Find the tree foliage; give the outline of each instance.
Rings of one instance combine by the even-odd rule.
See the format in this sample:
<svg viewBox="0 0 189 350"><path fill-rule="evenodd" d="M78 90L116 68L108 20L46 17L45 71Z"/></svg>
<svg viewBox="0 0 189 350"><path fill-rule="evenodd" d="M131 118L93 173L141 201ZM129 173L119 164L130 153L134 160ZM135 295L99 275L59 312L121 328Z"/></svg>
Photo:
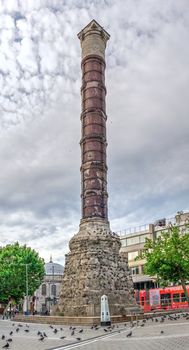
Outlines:
<svg viewBox="0 0 189 350"><path fill-rule="evenodd" d="M40 258L37 252L26 245L20 246L18 242L11 245L8 245L4 247L0 247L0 301L6 303L11 296L17 303L26 293L26 279L28 279L28 295L33 295L34 291L39 287L42 282L45 273L44 266L44 260ZM26 271L26 264L27 266L27 274Z"/></svg>
<svg viewBox="0 0 189 350"><path fill-rule="evenodd" d="M157 274L158 279L161 284L166 285L170 284L170 282L177 283L181 284L183 288L188 302L189 302L189 299L186 288L186 281L189 281L189 234L188 225L185 225L185 229L181 232L179 226L175 225L169 227L166 231L162 231L160 236L154 240L147 239L144 246L144 250L140 256L140 258L146 258L146 263L144 269L145 273L152 276Z"/></svg>

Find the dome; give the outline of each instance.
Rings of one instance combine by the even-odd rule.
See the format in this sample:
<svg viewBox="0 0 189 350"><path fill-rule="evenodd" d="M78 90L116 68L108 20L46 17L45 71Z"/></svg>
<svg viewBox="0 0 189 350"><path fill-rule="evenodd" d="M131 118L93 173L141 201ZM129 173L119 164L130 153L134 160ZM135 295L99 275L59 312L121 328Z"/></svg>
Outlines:
<svg viewBox="0 0 189 350"><path fill-rule="evenodd" d="M54 263L51 259L49 263L45 263L45 274L48 275L63 275L64 268L61 264L55 263Z"/></svg>

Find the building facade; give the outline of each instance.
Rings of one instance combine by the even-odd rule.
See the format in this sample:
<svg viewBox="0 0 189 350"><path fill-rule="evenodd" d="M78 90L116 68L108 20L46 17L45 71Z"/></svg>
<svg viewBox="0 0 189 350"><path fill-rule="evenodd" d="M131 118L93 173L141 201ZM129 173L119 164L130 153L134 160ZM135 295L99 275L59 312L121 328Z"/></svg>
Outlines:
<svg viewBox="0 0 189 350"><path fill-rule="evenodd" d="M34 311L41 314L50 314L53 308L57 303L59 299L60 292L63 273L64 269L62 265L53 262L51 258L49 263L45 263L45 274L43 282L40 286L36 291L34 295L35 297L34 307Z"/></svg>
<svg viewBox="0 0 189 350"><path fill-rule="evenodd" d="M152 224L149 224L137 227L131 228L119 233L120 238L122 246L121 247L121 252L126 255L128 260L128 264L130 269L135 289L145 289L154 288L158 287L157 282L156 276L149 276L144 274L145 259L134 260L136 257L140 255L140 254L144 248L146 238L154 240L160 235L161 235L162 231L167 229L170 224L176 224L180 226L181 233L185 228L185 224L189 219L189 212L184 213L179 211L174 218L168 219L164 218L156 221Z"/></svg>

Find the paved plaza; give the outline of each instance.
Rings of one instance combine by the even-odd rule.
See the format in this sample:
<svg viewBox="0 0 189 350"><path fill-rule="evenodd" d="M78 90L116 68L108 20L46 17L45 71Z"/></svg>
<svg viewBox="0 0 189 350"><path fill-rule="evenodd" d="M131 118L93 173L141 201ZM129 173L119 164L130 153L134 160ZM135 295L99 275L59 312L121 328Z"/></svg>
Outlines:
<svg viewBox="0 0 189 350"><path fill-rule="evenodd" d="M0 348L3 348L8 342L10 350L33 350L62 349L67 350L71 349L102 350L121 350L125 349L130 350L172 350L189 349L189 316L181 313L180 317L175 319L174 314L171 319L167 317L163 322L161 317L147 320L146 322L140 321L131 327L131 323L115 325L111 328L101 327L96 327L92 329L89 327L60 326L41 324L36 324L32 323L28 324L5 320L0 320ZM132 332L132 336L126 337L130 332Z"/></svg>

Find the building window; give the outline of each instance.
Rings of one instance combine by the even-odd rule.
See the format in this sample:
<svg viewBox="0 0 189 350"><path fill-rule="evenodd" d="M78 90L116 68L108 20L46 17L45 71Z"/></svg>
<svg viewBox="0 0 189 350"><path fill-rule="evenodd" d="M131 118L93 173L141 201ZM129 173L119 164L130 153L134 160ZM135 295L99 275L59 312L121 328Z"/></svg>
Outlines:
<svg viewBox="0 0 189 350"><path fill-rule="evenodd" d="M144 274L144 265L141 265L141 274Z"/></svg>
<svg viewBox="0 0 189 350"><path fill-rule="evenodd" d="M157 238L162 236L162 231L157 231L155 234L156 238L157 240Z"/></svg>
<svg viewBox="0 0 189 350"><path fill-rule="evenodd" d="M126 239L121 239L122 248L123 247L127 246L126 245Z"/></svg>
<svg viewBox="0 0 189 350"><path fill-rule="evenodd" d="M147 238L150 238L149 234L144 234L146 235L141 235L140 238L140 243L145 243Z"/></svg>
<svg viewBox="0 0 189 350"><path fill-rule="evenodd" d="M131 267L130 270L132 275L140 274L139 273L139 267L137 266L135 267Z"/></svg>
<svg viewBox="0 0 189 350"><path fill-rule="evenodd" d="M46 284L42 284L42 295L45 296L46 296Z"/></svg>
<svg viewBox="0 0 189 350"><path fill-rule="evenodd" d="M126 239L127 243L127 247L128 246L136 244L139 244L139 236L133 236L135 237L131 237Z"/></svg>
<svg viewBox="0 0 189 350"><path fill-rule="evenodd" d="M56 296L56 286L54 283L51 287L51 295Z"/></svg>
<svg viewBox="0 0 189 350"><path fill-rule="evenodd" d="M134 261L135 259L138 255L138 251L133 251L135 252L128 252L128 261Z"/></svg>

